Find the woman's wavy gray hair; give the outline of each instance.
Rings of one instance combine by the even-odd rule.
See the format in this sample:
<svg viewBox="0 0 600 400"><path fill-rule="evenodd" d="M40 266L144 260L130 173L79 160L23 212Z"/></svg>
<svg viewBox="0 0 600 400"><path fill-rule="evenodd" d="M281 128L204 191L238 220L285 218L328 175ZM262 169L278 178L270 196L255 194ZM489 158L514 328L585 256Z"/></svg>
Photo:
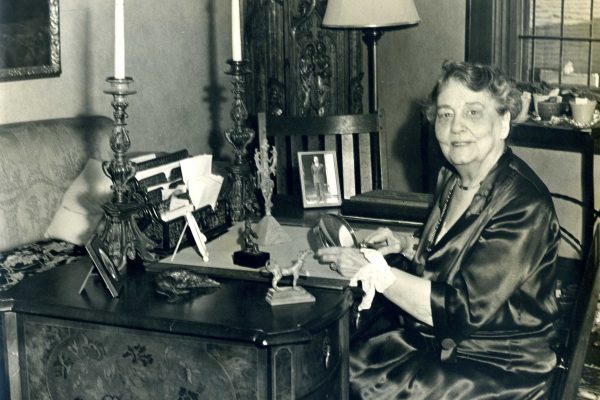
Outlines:
<svg viewBox="0 0 600 400"><path fill-rule="evenodd" d="M491 66L482 64L466 62L456 62L447 60L443 62L442 67L443 71L427 100L425 102L424 107L425 115L430 123L434 123L436 118L437 106L437 99L440 93L450 80L453 79L465 85L466 87L475 92L486 91L490 94L497 104L496 110L501 115L509 111L513 121L518 115L521 109L521 94L516 88L514 82L507 77L501 70Z"/></svg>

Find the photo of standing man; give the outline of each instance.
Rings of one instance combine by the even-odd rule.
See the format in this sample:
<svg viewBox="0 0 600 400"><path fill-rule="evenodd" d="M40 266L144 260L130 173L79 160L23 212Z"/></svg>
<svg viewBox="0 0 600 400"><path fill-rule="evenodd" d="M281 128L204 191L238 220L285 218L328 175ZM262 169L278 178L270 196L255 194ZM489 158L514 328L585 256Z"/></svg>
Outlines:
<svg viewBox="0 0 600 400"><path fill-rule="evenodd" d="M312 178L313 185L317 198L317 202L323 203L326 201L327 193L326 184L326 180L324 168L324 164L321 163L318 156L313 156L313 162L311 166Z"/></svg>

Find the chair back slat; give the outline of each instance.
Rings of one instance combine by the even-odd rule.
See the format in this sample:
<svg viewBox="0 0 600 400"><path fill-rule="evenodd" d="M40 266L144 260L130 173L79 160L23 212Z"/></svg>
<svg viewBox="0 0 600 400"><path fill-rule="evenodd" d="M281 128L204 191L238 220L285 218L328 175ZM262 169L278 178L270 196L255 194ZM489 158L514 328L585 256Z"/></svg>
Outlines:
<svg viewBox="0 0 600 400"><path fill-rule="evenodd" d="M560 256L585 260L585 256L588 252L591 243L594 220L593 214L594 204L593 196L594 190L593 167L593 142L591 136L586 132L558 129L546 129L542 127L533 127L516 125L512 130L508 141L515 154L523 158L542 180L553 195L554 202L560 225L576 239L581 243L581 249L569 242L568 237L563 237L559 251ZM572 200L566 200L560 196L565 196Z"/></svg>
<svg viewBox="0 0 600 400"><path fill-rule="evenodd" d="M298 152L332 150L336 151L339 177L343 198L348 198L356 194L381 187L381 153L372 154L374 137L379 150L386 147L380 145L381 118L379 114L340 115L320 117L283 117L269 116L259 112L258 119L259 143L266 141L277 148L278 156L278 170L276 180L276 193L296 195L300 193L300 181L297 156ZM375 177L379 177L379 181L375 182Z"/></svg>
<svg viewBox="0 0 600 400"><path fill-rule="evenodd" d="M355 178L356 174L355 167L355 158L345 156L348 154L354 155L354 137L350 134L345 134L341 136L341 152L342 156L341 167L342 186L342 191L344 198L348 198L356 193L356 182Z"/></svg>

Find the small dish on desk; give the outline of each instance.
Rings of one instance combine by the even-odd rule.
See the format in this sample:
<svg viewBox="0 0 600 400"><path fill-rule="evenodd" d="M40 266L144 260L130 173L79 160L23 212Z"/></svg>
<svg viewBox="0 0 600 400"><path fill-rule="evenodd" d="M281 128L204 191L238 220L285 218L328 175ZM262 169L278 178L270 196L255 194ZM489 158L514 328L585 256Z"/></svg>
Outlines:
<svg viewBox="0 0 600 400"><path fill-rule="evenodd" d="M157 274L154 281L156 292L167 297L169 302L173 303L187 299L195 295L209 293L221 286L220 283L201 273L185 268L180 267L163 271Z"/></svg>

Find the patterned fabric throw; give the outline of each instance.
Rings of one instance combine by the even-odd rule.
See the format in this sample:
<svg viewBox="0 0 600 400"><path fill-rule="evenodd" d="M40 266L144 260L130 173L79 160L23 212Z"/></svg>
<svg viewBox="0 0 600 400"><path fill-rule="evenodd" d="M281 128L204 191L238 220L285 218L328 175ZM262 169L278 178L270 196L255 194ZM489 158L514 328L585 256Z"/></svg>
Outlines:
<svg viewBox="0 0 600 400"><path fill-rule="evenodd" d="M26 276L52 269L57 266L69 263L75 260L85 254L85 248L83 247L59 240L50 239L19 247L9 251L0 252L0 290L6 290L19 282Z"/></svg>

